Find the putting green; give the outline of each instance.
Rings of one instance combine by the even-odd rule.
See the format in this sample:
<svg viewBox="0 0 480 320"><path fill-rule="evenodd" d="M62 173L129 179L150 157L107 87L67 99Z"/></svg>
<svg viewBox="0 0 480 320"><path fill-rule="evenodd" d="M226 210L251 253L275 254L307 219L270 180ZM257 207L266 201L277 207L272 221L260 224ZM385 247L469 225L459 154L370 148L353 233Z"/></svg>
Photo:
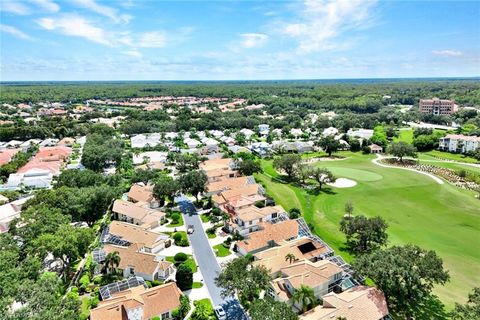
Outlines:
<svg viewBox="0 0 480 320"><path fill-rule="evenodd" d="M354 180L363 181L377 181L383 179L383 176L377 173L370 171L351 168L345 167L335 167L328 165L321 167L325 167L331 171L335 176L349 178Z"/></svg>

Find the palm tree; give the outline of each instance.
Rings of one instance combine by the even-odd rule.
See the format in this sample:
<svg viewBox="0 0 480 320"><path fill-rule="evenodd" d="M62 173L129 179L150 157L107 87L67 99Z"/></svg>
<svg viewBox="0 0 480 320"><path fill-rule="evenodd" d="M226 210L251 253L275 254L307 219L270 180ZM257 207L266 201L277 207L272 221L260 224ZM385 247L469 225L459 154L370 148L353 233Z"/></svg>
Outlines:
<svg viewBox="0 0 480 320"><path fill-rule="evenodd" d="M113 251L115 252L111 252L106 255L104 263L104 267L108 272L109 268L111 272L114 273L116 272L116 269L119 265L121 259L118 251Z"/></svg>
<svg viewBox="0 0 480 320"><path fill-rule="evenodd" d="M288 253L285 257L285 261L289 261L290 264L295 261L297 260L294 254L292 253Z"/></svg>
<svg viewBox="0 0 480 320"><path fill-rule="evenodd" d="M294 291L292 298L294 302L299 302L302 306L302 313L303 313L312 308L315 306L317 299L315 296L313 289L307 286L303 285L298 289Z"/></svg>

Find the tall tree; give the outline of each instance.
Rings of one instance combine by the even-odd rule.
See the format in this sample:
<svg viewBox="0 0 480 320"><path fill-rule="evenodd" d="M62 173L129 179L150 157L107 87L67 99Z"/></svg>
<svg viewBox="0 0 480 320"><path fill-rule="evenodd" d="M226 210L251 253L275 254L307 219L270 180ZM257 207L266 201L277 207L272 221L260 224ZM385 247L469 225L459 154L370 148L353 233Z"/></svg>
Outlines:
<svg viewBox="0 0 480 320"><path fill-rule="evenodd" d="M176 194L177 194L179 187L178 182L171 177L166 175L162 175L157 179L155 180L155 184L153 189L153 193L156 199L160 201L161 207L165 203L166 199L173 201Z"/></svg>
<svg viewBox="0 0 480 320"><path fill-rule="evenodd" d="M303 313L312 308L316 306L317 299L312 288L304 285L301 285L301 287L295 290L292 296L292 300L300 304L302 309L302 313Z"/></svg>
<svg viewBox="0 0 480 320"><path fill-rule="evenodd" d="M361 215L350 218L343 218L340 223L340 230L346 235L347 243L352 249L358 253L362 253L369 252L386 244L388 239L388 236L386 232L388 225L383 218L379 217L368 218Z"/></svg>
<svg viewBox="0 0 480 320"><path fill-rule="evenodd" d="M239 295L242 300L252 301L260 291L267 288L271 279L267 270L262 266L252 266L250 260L244 257L240 257L227 262L222 271L215 280L216 285L222 288L222 296L225 297Z"/></svg>
<svg viewBox="0 0 480 320"><path fill-rule="evenodd" d="M408 156L416 158L417 157L416 148L410 144L407 143L403 141L398 141L400 142L392 142L387 149L387 153L391 154L396 157L402 162L404 157Z"/></svg>
<svg viewBox="0 0 480 320"><path fill-rule="evenodd" d="M190 267L183 263L177 267L176 276L175 275L176 282L179 288L183 291L191 289L193 284L193 273Z"/></svg>
<svg viewBox="0 0 480 320"><path fill-rule="evenodd" d="M274 160L273 163L274 168L278 170L282 170L287 176L289 180L294 180L292 179L296 176L295 175L296 166L300 163L301 159L300 155L294 154L287 154L280 157L279 157Z"/></svg>
<svg viewBox="0 0 480 320"><path fill-rule="evenodd" d="M253 173L257 173L262 172L262 168L259 161L256 161L252 159L245 159L245 160L237 162L237 165L239 173L245 176L249 176L255 174Z"/></svg>
<svg viewBox="0 0 480 320"><path fill-rule="evenodd" d="M297 259L293 253L288 253L287 255L286 253L285 260L285 261L289 261L290 265L293 261L294 263Z"/></svg>
<svg viewBox="0 0 480 320"><path fill-rule="evenodd" d="M406 317L415 316L419 304L430 295L435 284L445 284L449 279L448 271L444 270L442 259L433 251L428 251L420 248L414 245L407 245L405 246L395 246L381 250L377 250L369 254L359 256L354 262L353 267L359 275L367 277L373 280L376 285L385 293L389 306L398 313Z"/></svg>
<svg viewBox="0 0 480 320"><path fill-rule="evenodd" d="M323 137L318 141L318 145L327 153L329 157L340 148L340 141L336 140L334 136L330 135Z"/></svg>
<svg viewBox="0 0 480 320"><path fill-rule="evenodd" d="M314 169L311 165L304 163L299 163L296 167L296 173L298 178L302 184L305 184L306 180L311 177L312 173L314 170Z"/></svg>
<svg viewBox="0 0 480 320"><path fill-rule="evenodd" d="M179 183L180 189L184 192L190 193L196 198L196 202L198 202L198 198L199 194L205 192L206 184L208 180L206 174L202 171L191 171L179 177Z"/></svg>
<svg viewBox="0 0 480 320"><path fill-rule="evenodd" d="M111 252L106 255L104 263L104 270L107 272L114 273L112 274L116 273L116 269L119 265L121 260L121 258L118 251L113 251L115 252Z"/></svg>
<svg viewBox="0 0 480 320"><path fill-rule="evenodd" d="M321 190L324 184L328 183L332 183L336 181L336 178L331 171L325 168L317 168L319 167L315 168L311 171L311 178L315 180L316 181L318 185L318 189Z"/></svg>
<svg viewBox="0 0 480 320"><path fill-rule="evenodd" d="M252 320L297 320L298 318L297 314L293 311L291 307L285 303L274 300L270 298L263 299L258 299L254 300L250 307L249 314Z"/></svg>

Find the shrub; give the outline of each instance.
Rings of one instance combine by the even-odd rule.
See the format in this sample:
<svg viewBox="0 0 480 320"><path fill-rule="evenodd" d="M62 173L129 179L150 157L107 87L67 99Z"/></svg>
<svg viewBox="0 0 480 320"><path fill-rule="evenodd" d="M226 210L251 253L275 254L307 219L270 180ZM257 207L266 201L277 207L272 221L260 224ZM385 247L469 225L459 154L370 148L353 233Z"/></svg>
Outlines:
<svg viewBox="0 0 480 320"><path fill-rule="evenodd" d="M176 254L175 253L174 260L178 262L183 262L187 260L188 258L187 254L183 253L184 252L180 252Z"/></svg>
<svg viewBox="0 0 480 320"><path fill-rule="evenodd" d="M152 287L155 287L160 285L163 284L163 281L157 280L153 280L151 283Z"/></svg>
<svg viewBox="0 0 480 320"><path fill-rule="evenodd" d="M193 273L190 267L184 264L180 264L177 269L176 276L176 282L178 286L182 291L191 289L193 284Z"/></svg>
<svg viewBox="0 0 480 320"><path fill-rule="evenodd" d="M172 220L172 221L174 224L179 222L181 216L179 215L181 214L174 212L176 213L172 213L170 217Z"/></svg>
<svg viewBox="0 0 480 320"><path fill-rule="evenodd" d="M83 274L79 280L80 288L80 290L83 292L85 292L87 289L90 283L90 279L88 275L89 274Z"/></svg>
<svg viewBox="0 0 480 320"><path fill-rule="evenodd" d="M182 239L182 235L179 233L175 233L173 236L173 238L175 242L175 244L179 243Z"/></svg>
<svg viewBox="0 0 480 320"><path fill-rule="evenodd" d="M96 308L99 302L99 299L98 298L94 296L95 297L91 297L89 300L90 306L92 308Z"/></svg>
<svg viewBox="0 0 480 320"><path fill-rule="evenodd" d="M183 239L177 243L175 243L179 246L184 247L188 247L189 245L189 243L187 239Z"/></svg>
<svg viewBox="0 0 480 320"><path fill-rule="evenodd" d="M215 207L211 209L211 211L213 215L221 215L221 210L219 208Z"/></svg>
<svg viewBox="0 0 480 320"><path fill-rule="evenodd" d="M296 219L301 216L301 213L299 209L297 208L292 208L291 210L290 208L289 214L289 218L292 219Z"/></svg>

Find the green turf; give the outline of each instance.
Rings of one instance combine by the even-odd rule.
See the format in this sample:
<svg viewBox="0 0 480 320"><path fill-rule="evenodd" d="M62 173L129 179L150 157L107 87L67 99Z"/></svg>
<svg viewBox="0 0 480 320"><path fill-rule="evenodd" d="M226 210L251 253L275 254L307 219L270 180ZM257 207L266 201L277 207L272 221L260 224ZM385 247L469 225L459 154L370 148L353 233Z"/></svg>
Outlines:
<svg viewBox="0 0 480 320"><path fill-rule="evenodd" d="M218 245L213 246L214 251L217 257L225 257L231 254L231 251L222 244L218 244Z"/></svg>
<svg viewBox="0 0 480 320"><path fill-rule="evenodd" d="M188 259L184 262L179 262L174 259L174 256L167 256L164 260L174 263L176 267L177 266L182 263L188 266L189 266L193 273L197 272L197 266L194 259L191 255L188 255Z"/></svg>
<svg viewBox="0 0 480 320"><path fill-rule="evenodd" d="M379 167L371 163L372 155L345 153L349 158L341 161L320 162L319 166L326 167L334 171L337 176L350 178L358 182L357 186L350 188L326 188L330 193L325 192L318 195L312 195L297 187L272 181L271 177L264 174L255 175L259 181L267 186L267 193L287 209L297 207L301 209L307 222L314 223L316 233L349 261L353 258L346 252L341 250L344 240L343 234L338 230L339 222L343 215L345 202L352 201L355 209L353 214L363 214L369 216L382 216L389 224L389 236L390 244L399 244L414 243L426 249L433 249L443 258L445 266L450 272L451 280L445 287L437 287L435 291L450 308L455 301L463 302L472 287L480 284L480 274L477 269L480 264L480 252L475 244L480 242L480 201L474 198L474 192L460 189L449 184L440 185L427 176L406 170ZM266 173L271 165L271 161L262 161Z"/></svg>
<svg viewBox="0 0 480 320"><path fill-rule="evenodd" d="M184 224L183 218L181 214L180 217L180 218L177 223L171 223L166 226L168 227L172 227L170 228L177 227L185 225Z"/></svg>
<svg viewBox="0 0 480 320"><path fill-rule="evenodd" d="M201 288L203 287L203 283L201 282L193 282L192 289L196 289Z"/></svg>
<svg viewBox="0 0 480 320"><path fill-rule="evenodd" d="M409 128L404 128L399 130L399 135L398 137L393 139L395 143L396 142L401 141L412 144L411 143L413 142L413 129Z"/></svg>

